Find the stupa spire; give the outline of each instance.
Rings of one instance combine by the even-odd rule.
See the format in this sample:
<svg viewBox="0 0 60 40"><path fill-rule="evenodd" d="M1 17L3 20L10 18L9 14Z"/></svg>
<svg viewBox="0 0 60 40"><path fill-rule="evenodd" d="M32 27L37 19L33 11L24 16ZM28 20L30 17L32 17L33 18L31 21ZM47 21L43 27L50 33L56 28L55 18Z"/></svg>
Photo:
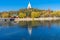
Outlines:
<svg viewBox="0 0 60 40"><path fill-rule="evenodd" d="M31 7L31 5L29 1L27 9L30 9Z"/></svg>

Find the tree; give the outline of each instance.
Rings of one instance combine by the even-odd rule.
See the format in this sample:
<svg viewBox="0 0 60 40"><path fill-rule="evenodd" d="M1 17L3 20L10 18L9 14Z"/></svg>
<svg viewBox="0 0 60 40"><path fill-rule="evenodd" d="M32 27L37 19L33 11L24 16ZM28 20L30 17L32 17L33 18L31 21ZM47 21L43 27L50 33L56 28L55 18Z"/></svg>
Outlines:
<svg viewBox="0 0 60 40"><path fill-rule="evenodd" d="M40 17L40 12L32 12L31 15L32 18L36 18Z"/></svg>
<svg viewBox="0 0 60 40"><path fill-rule="evenodd" d="M21 18L25 18L26 16L26 14L24 13L19 13L18 17L19 16Z"/></svg>
<svg viewBox="0 0 60 40"><path fill-rule="evenodd" d="M1 14L2 18L8 18L9 17L9 13L5 12L4 12Z"/></svg>

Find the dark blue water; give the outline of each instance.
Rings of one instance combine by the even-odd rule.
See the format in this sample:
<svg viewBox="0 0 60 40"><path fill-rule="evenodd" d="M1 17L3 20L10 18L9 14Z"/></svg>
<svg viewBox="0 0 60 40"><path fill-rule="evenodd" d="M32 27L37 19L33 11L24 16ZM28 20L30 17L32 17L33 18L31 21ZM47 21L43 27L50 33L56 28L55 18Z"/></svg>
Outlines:
<svg viewBox="0 0 60 40"><path fill-rule="evenodd" d="M0 40L60 40L60 21L31 21L29 22L17 22L19 23L13 22L1 22L0 25ZM32 28L32 31L31 36L28 31L28 27L31 28Z"/></svg>

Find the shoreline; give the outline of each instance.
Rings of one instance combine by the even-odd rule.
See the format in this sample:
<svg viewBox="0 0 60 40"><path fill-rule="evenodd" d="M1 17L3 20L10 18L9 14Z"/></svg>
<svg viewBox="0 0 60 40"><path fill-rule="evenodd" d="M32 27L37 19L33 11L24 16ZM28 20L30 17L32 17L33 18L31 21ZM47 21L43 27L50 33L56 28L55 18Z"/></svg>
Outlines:
<svg viewBox="0 0 60 40"><path fill-rule="evenodd" d="M33 21L33 20L37 21L41 20L39 21L48 20L60 20L60 17L43 17L39 18L15 18L14 22L15 21Z"/></svg>
<svg viewBox="0 0 60 40"><path fill-rule="evenodd" d="M60 17L41 17L39 18L0 18L0 21L4 21L5 20L10 21L10 19L15 19L12 21L47 21L56 20L60 20Z"/></svg>

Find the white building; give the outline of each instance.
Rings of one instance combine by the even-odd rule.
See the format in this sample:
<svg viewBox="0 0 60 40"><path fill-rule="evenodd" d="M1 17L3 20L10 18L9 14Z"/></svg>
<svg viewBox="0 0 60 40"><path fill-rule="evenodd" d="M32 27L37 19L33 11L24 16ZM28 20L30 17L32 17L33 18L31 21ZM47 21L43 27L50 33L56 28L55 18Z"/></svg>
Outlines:
<svg viewBox="0 0 60 40"><path fill-rule="evenodd" d="M30 9L31 7L31 5L29 1L27 9Z"/></svg>

